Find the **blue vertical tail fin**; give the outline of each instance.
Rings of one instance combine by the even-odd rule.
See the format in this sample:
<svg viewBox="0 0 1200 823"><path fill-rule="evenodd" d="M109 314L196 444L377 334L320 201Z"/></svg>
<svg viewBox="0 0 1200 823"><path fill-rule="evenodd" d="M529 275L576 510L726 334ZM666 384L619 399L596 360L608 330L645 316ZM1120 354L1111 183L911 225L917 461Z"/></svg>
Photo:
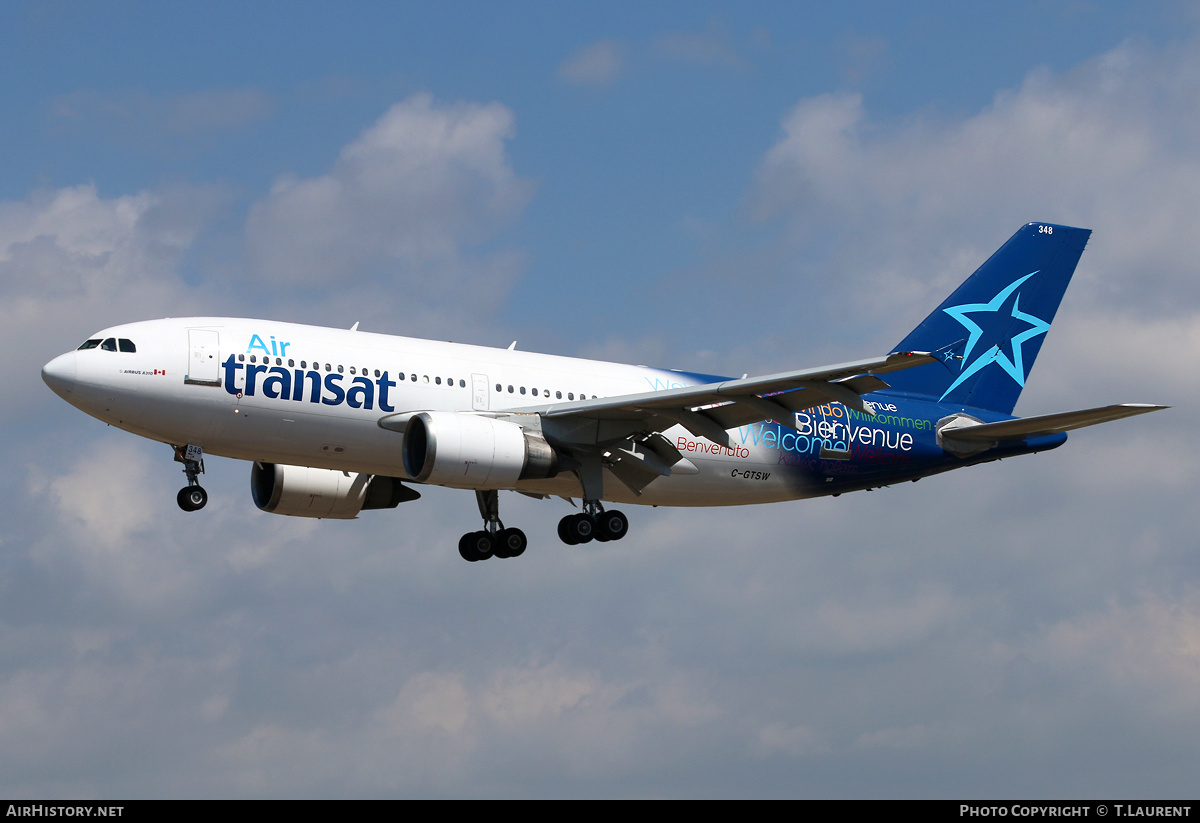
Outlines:
<svg viewBox="0 0 1200 823"><path fill-rule="evenodd" d="M941 361L888 375L889 393L905 394L959 406L968 406L1011 414L1090 235L1090 230L1043 223L1030 223L1022 227L971 276L899 344L895 351L924 351L936 353Z"/></svg>

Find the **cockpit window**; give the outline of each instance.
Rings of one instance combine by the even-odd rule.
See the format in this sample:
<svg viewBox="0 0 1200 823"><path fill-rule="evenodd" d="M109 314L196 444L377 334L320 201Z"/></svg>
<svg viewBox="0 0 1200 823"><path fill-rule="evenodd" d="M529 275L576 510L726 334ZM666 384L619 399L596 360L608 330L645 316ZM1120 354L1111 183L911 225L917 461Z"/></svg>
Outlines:
<svg viewBox="0 0 1200 823"><path fill-rule="evenodd" d="M79 345L78 350L83 350L97 348L100 344L102 340L98 339L90 339L86 341L80 346Z"/></svg>
<svg viewBox="0 0 1200 823"><path fill-rule="evenodd" d="M115 352L117 349L116 340L113 338L108 338L103 340L100 347L102 350Z"/></svg>
<svg viewBox="0 0 1200 823"><path fill-rule="evenodd" d="M136 351L136 346L131 340L122 338L118 340L120 352L135 353Z"/></svg>

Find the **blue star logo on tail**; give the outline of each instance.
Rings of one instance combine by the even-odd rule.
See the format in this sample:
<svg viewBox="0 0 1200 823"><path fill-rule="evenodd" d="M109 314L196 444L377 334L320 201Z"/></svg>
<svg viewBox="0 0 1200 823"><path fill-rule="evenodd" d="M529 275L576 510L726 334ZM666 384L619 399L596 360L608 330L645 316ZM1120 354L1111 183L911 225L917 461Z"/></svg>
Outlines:
<svg viewBox="0 0 1200 823"><path fill-rule="evenodd" d="M938 400L943 399L970 377L992 363L997 363L1019 386L1024 387L1025 374L1022 347L1025 342L1047 332L1051 325L1039 318L1019 310L1020 295L1018 290L1022 284L1039 272L1035 271L1011 283L987 303L965 304L944 309L944 311L962 325L969 333L961 363L962 372ZM998 340L995 344L972 359L972 353L985 333L984 328L967 315L986 315L980 319L989 325L989 340ZM1007 336L1014 319L1029 324L1028 328L1011 338ZM1011 343L1011 357L1001 350L1005 342ZM1010 312L1003 311L1007 301L1015 293Z"/></svg>

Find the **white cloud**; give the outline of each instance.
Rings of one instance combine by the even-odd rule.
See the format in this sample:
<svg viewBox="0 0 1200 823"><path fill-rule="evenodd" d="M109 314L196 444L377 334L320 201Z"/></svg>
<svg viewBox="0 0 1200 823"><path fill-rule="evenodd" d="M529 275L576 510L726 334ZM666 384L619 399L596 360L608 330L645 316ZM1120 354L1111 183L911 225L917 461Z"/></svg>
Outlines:
<svg viewBox="0 0 1200 823"><path fill-rule="evenodd" d="M878 35L848 36L841 44L843 66L842 71L847 82L853 87L861 87L868 79L877 74L887 61L889 46L887 39Z"/></svg>
<svg viewBox="0 0 1200 823"><path fill-rule="evenodd" d="M1055 660L1079 678L1106 690L1132 696L1141 703L1141 711L1168 723L1172 718L1200 720L1200 594L1193 589L1174 597L1158 595L1144 596L1136 603L1126 606L1110 603L1101 611L1078 615L1050 627L1042 642L1040 651L1046 658Z"/></svg>
<svg viewBox="0 0 1200 823"><path fill-rule="evenodd" d="M678 31L666 33L656 39L655 46L657 51L672 59L687 63L702 65L716 65L740 69L746 67L746 61L730 44L727 29L719 20L713 19L705 32L687 31Z"/></svg>
<svg viewBox="0 0 1200 823"><path fill-rule="evenodd" d="M177 268L222 195L217 189L182 186L104 200L92 184L59 189L37 191L26 200L0 202L0 338L30 358L5 358L0 365L0 380L20 390L5 393L1 407L6 415L25 411L51 398L37 375L42 364L63 351L78 345L86 334L115 323L181 313L180 308L194 304Z"/></svg>
<svg viewBox="0 0 1200 823"><path fill-rule="evenodd" d="M280 177L266 197L252 207L246 228L253 265L270 283L296 288L319 286L345 288L369 277L376 287L402 293L413 290L473 300L461 277L452 275L463 265L464 251L487 240L521 213L531 194L531 186L516 176L505 153L505 143L514 133L513 113L499 104L437 106L429 95L417 95L391 107L372 127L342 149L330 173L314 178Z"/></svg>
<svg viewBox="0 0 1200 823"><path fill-rule="evenodd" d="M872 328L880 346L892 345L1025 221L1043 220L1089 227L1095 230L1030 383L1031 391L1045 382L1049 396L1094 397L1099 391L1128 393L1131 379L1146 386L1128 399L1174 403L1200 399L1189 376L1200 361L1200 343L1193 332L1200 315L1200 280L1193 275L1200 255L1200 155L1196 151L1200 105L1192 91L1200 79L1200 52L1192 45L1159 51L1128 43L1062 74L1034 70L1018 89L999 92L986 110L959 120L924 115L897 122L872 121L861 94L823 94L799 102L783 120L783 135L764 157L750 199L753 216L782 225L781 245L789 250L774 276L787 277L810 300L808 337L835 336L851 311L855 323ZM1055 364L1063 383L1054 385L1047 362Z"/></svg>
<svg viewBox="0 0 1200 823"><path fill-rule="evenodd" d="M759 757L770 757L781 753L793 756L805 756L825 754L830 751L830 747L820 734L806 726L789 727L782 723L772 723L760 729L751 751Z"/></svg>
<svg viewBox="0 0 1200 823"><path fill-rule="evenodd" d="M108 442L99 445L80 457L67 473L49 482L49 490L62 517L77 522L86 540L110 552L126 546L135 533L153 523L154 510L142 502L154 492L148 478L148 459L131 438L120 443Z"/></svg>
<svg viewBox="0 0 1200 823"><path fill-rule="evenodd" d="M117 130L124 139L137 143L168 137L190 136L239 129L251 123L266 119L273 113L275 101L267 92L253 88L210 89L174 95L155 95L142 91L115 93L80 91L58 97L49 105L52 125L59 128L76 128L92 130L98 124Z"/></svg>
<svg viewBox="0 0 1200 823"><path fill-rule="evenodd" d="M0 760L10 794L621 794L854 793L1026 794L1052 775L1081 795L1194 785L1197 714L1194 475L1187 458L1195 420L1185 409L1096 429L1059 451L883 491L776 506L704 511L628 508L634 529L620 544L561 547L552 533L563 504L504 498L505 518L528 529L532 547L521 560L464 565L453 552L456 534L478 523L470 494L428 488L423 500L346 523L292 521L256 512L248 500L245 463L209 461L210 507L189 517L173 508L179 473L166 448L107 431L89 445L82 425L34 436L9 428L6 454L37 468L8 478L0 561ZM1156 401L1158 386L1195 401L1196 314L1191 284L1189 101L1178 95L1132 102L1148 127L1122 123L1110 89L1153 90L1140 71L1188 75L1191 58L1130 50L1137 59L1096 61L1067 76L1040 74L974 118L874 125L859 99L842 95L804 101L793 113L755 191L761 215L782 218L793 259L834 272L821 288L764 291L794 325L853 322L856 337L875 324L907 326L1028 217L1103 218L1073 293L1040 364L1047 405L1118 390ZM480 249L520 212L529 193L504 154L512 117L501 105L442 107L418 97L394 107L318 178L286 178L256 205L246 232L271 289L320 291L320 305L385 293L389 266L422 310L478 284L482 270L497 301L521 264ZM106 200L87 185L0 205L0 287L10 343L78 336L78 329L168 311L191 295L177 272L203 221L159 191ZM1161 319L1150 294L1127 300L1111 285L1133 277L1120 267L1147 254L1177 297ZM1149 237L1139 213L1156 184L1167 201L1154 208L1177 219ZM721 354L752 336L742 321L713 324ZM1027 188L1065 203L1066 215L1028 214ZM655 350L654 336L605 342L603 351ZM1053 155L1078 144L1091 160L1057 168ZM825 315L817 303L824 288L850 309ZM1173 764L1146 763L1145 752L1170 753ZM9 368L37 371L22 355ZM1025 149L1040 172L1023 171Z"/></svg>
<svg viewBox="0 0 1200 823"><path fill-rule="evenodd" d="M123 290L132 281L147 277L162 260L160 253L169 260L191 241L193 232L186 230L163 236L147 236L144 218L162 199L148 192L103 201L92 184L57 190L37 192L26 201L0 203L0 265L4 266L5 293L18 298L47 294L84 294L93 298L107 292Z"/></svg>
<svg viewBox="0 0 1200 823"><path fill-rule="evenodd" d="M464 685L462 675L454 674L423 672L409 679L392 705L382 713L382 718L392 734L435 733L452 736L459 736L464 732L472 710L472 700Z"/></svg>
<svg viewBox="0 0 1200 823"><path fill-rule="evenodd" d="M607 85L615 81L622 71L625 61L623 46L613 40L602 40L579 49L560 65L558 71L559 77L566 81L578 84Z"/></svg>
<svg viewBox="0 0 1200 823"><path fill-rule="evenodd" d="M558 715L586 704L593 706L610 704L622 694L620 689L605 689L597 676L590 673L578 673L563 671L558 665L540 668L506 668L497 672L482 699L484 709L495 722L506 725L526 723L541 717Z"/></svg>
<svg viewBox="0 0 1200 823"><path fill-rule="evenodd" d="M758 215L785 215L799 237L873 235L862 258L872 260L880 247L911 256L915 245L952 249L955 243L1036 220L1080 224L1097 230L1085 259L1089 267L1129 284L1106 283L1106 289L1137 305L1177 308L1181 285L1191 306L1200 291L1177 276L1200 251L1200 161L1193 149L1199 105L1189 90L1200 77L1200 62L1191 49L1159 54L1128 43L1063 75L1034 71L1018 90L998 93L991 107L956 123L919 118L897 125L871 123L859 94L830 94L801 101L783 122L785 136L771 149L760 170L755 200Z"/></svg>
<svg viewBox="0 0 1200 823"><path fill-rule="evenodd" d="M916 724L905 728L887 728L863 734L855 742L855 746L867 749L876 749L880 748L902 750L923 748L929 745L933 730L922 724Z"/></svg>

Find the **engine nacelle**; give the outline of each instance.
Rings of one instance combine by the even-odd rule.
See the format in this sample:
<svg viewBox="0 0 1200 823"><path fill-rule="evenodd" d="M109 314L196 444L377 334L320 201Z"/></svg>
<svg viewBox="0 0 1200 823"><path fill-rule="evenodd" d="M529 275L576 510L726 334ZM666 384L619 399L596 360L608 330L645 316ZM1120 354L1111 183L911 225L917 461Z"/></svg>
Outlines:
<svg viewBox="0 0 1200 823"><path fill-rule="evenodd" d="M364 509L394 508L401 502L418 498L420 493L405 486L396 478L308 467L255 462L252 469L251 484L253 501L261 511L284 515L336 519L353 519Z"/></svg>
<svg viewBox="0 0 1200 823"><path fill-rule="evenodd" d="M527 432L514 423L476 415L451 412L423 412L413 416L406 425L403 443L403 460L406 471L417 481L462 488L496 488L513 486L518 480L549 478L559 473L559 454L539 435Z"/></svg>

